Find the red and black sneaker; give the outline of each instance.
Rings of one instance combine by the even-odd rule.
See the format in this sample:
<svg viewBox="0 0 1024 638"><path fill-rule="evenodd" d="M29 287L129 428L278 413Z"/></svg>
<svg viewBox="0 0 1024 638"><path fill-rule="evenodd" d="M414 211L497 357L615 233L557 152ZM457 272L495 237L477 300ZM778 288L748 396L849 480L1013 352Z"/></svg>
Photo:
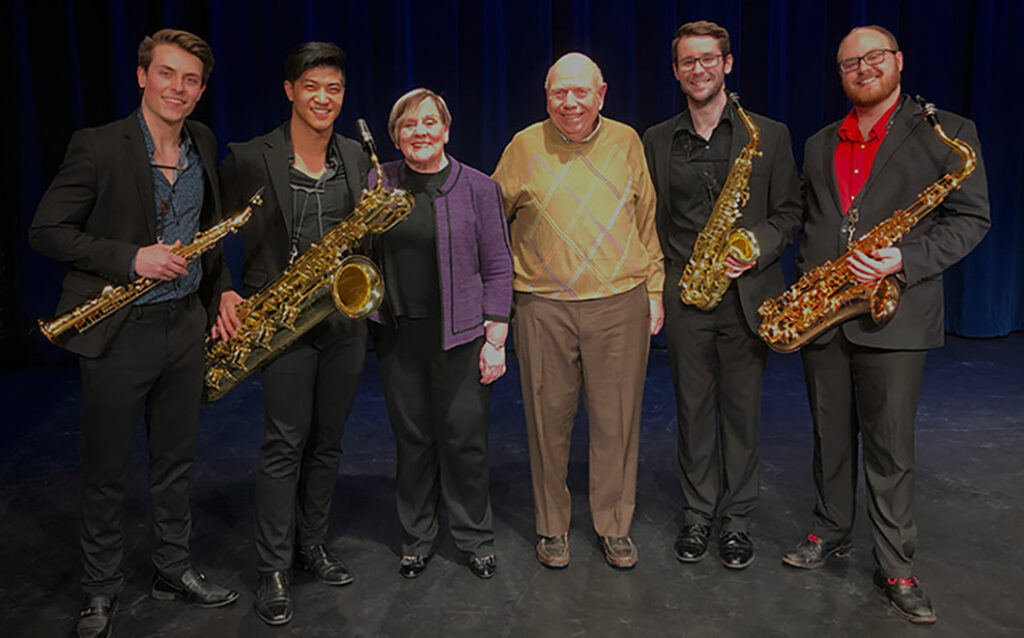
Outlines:
<svg viewBox="0 0 1024 638"><path fill-rule="evenodd" d="M818 537L810 532L805 539L800 542L794 550L784 555L782 559L783 563L795 567L805 569L815 569L823 566L830 556L842 557L848 556L853 550L853 544L848 536L834 542L830 542Z"/></svg>

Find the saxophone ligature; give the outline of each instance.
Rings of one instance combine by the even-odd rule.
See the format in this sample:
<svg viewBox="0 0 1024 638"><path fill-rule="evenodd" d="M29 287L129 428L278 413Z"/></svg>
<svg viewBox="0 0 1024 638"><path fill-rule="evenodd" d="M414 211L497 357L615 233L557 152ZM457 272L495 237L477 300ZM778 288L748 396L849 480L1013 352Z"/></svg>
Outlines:
<svg viewBox="0 0 1024 638"><path fill-rule="evenodd" d="M108 318L162 282L162 280L140 277L128 285L107 285L95 296L49 321L38 320L39 329L51 343L63 347L73 335L83 333L98 323ZM262 205L262 187L250 197L246 207L238 213L221 221L203 232L197 234L191 243L177 247L170 251L189 262L214 247L216 243L229 234L237 232L251 218L254 207Z"/></svg>
<svg viewBox="0 0 1024 638"><path fill-rule="evenodd" d="M407 217L413 208L413 197L401 189L384 190L382 172L371 134L365 122L360 118L357 122L362 142L376 172L376 183L373 189L364 189L358 203L351 213L295 260L271 283L236 306L240 325L234 336L224 340L208 337L206 343L203 400L209 402L219 399L255 370L264 365L335 310L352 319L365 317L375 311L383 296L383 279L371 259L349 253L365 234L382 234Z"/></svg>
<svg viewBox="0 0 1024 638"><path fill-rule="evenodd" d="M784 353L795 351L831 327L854 316L869 313L876 325L883 325L891 319L898 307L900 286L891 275L871 284L860 284L849 270L847 262L855 250L865 253L896 244L927 214L937 207L946 197L974 172L976 165L976 152L966 142L948 137L938 120L936 107L917 95L922 115L941 140L958 154L961 160L961 168L955 173L948 173L922 191L909 206L895 212L860 238L850 243L847 252L832 261L828 261L807 272L789 289L778 297L767 300L757 309L762 318L759 334L773 350Z"/></svg>
<svg viewBox="0 0 1024 638"><path fill-rule="evenodd" d="M749 181L754 157L759 156L760 131L740 105L738 93L729 92L728 99L735 107L748 132L749 140L734 162L705 226L696 239L692 254L679 281L681 301L707 311L718 305L731 282L725 272L725 260L730 255L739 260L747 262L756 260L760 255L760 250L756 237L748 229L736 228L742 217L742 210L749 198Z"/></svg>

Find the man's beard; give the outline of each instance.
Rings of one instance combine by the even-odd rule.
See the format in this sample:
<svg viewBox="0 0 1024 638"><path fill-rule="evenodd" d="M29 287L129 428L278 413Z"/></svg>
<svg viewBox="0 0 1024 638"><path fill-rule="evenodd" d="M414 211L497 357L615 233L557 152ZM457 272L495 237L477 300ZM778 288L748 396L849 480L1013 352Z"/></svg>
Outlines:
<svg viewBox="0 0 1024 638"><path fill-rule="evenodd" d="M851 103L860 107L868 107L873 106L885 100L896 90L900 83L900 76L899 72L888 74L880 72L875 77L879 80L873 87L863 88L856 85L845 87L847 96Z"/></svg>

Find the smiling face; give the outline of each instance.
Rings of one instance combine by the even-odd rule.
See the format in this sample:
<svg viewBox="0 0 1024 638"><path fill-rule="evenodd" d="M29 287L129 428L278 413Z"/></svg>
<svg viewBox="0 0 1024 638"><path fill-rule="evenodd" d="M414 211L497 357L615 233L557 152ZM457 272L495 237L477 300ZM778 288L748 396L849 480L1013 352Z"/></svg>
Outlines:
<svg viewBox="0 0 1024 638"><path fill-rule="evenodd" d="M718 39L711 36L694 36L680 38L676 48L676 55L673 65L673 73L692 108L701 106L712 101L724 92L724 77L732 71L733 61L731 54L722 55ZM714 64L708 69L698 60L708 56L714 57ZM690 63L694 63L692 68L685 69Z"/></svg>
<svg viewBox="0 0 1024 638"><path fill-rule="evenodd" d="M554 65L549 72L546 89L547 101L547 112L555 125L567 139L576 142L582 141L595 130L598 116L602 107L608 85L600 80L599 70L591 60L579 54L567 54Z"/></svg>
<svg viewBox="0 0 1024 638"><path fill-rule="evenodd" d="M449 141L449 126L445 124L434 100L426 97L417 106L410 109L399 119L397 129L398 147L402 152L409 167L420 173L433 173L440 170L444 154L444 145Z"/></svg>
<svg viewBox="0 0 1024 638"><path fill-rule="evenodd" d="M334 123L340 113L344 96L344 78L341 70L333 67L323 66L308 69L293 83L285 81L284 86L287 97L292 103L292 123L301 123L313 131L319 133L331 131Z"/></svg>
<svg viewBox="0 0 1024 638"><path fill-rule="evenodd" d="M855 106L868 107L884 102L900 91L900 76L903 66L902 52L892 53L885 53L884 58L880 64L873 66L862 59L856 69L846 73L840 72L843 88L848 98ZM886 36L874 29L857 29L844 38L839 48L837 60L843 60L863 56L871 51L895 48Z"/></svg>
<svg viewBox="0 0 1024 638"><path fill-rule="evenodd" d="M203 82L203 65L200 58L173 44L157 44L153 51L153 57L147 70L140 65L137 69L138 86L142 89L142 108L147 120L154 117L170 126L180 125L192 112L205 89Z"/></svg>

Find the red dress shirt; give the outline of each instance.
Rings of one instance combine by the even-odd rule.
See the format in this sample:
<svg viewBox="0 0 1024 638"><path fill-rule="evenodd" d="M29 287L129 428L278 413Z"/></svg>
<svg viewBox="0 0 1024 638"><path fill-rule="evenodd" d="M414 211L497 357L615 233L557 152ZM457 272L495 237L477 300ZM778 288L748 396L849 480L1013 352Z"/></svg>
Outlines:
<svg viewBox="0 0 1024 638"><path fill-rule="evenodd" d="M897 101L886 113L881 116L870 130L866 140L861 135L855 110L850 111L838 129L839 140L834 157L834 162L842 211L846 213L867 180L879 148L887 132L887 124L899 101Z"/></svg>

